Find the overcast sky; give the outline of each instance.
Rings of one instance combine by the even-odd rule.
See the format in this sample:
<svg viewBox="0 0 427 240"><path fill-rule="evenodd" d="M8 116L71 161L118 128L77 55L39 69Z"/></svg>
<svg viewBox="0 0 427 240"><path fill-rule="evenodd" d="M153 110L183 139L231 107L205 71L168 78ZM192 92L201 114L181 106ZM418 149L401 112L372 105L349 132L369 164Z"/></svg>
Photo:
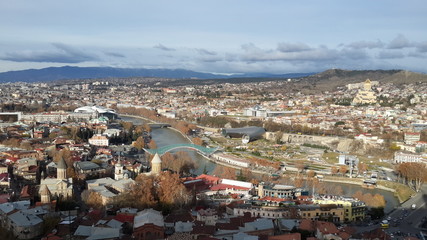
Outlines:
<svg viewBox="0 0 427 240"><path fill-rule="evenodd" d="M13 0L0 0L0 72L54 66L105 66L135 68L180 68L204 72L225 73L258 72L281 73L322 71L331 68L356 69L403 69L427 73L427 2L423 0L366 0L354 1L332 0L293 1L277 0L187 0L154 1L134 0L74 0L70 1L46 0L29 1Z"/></svg>

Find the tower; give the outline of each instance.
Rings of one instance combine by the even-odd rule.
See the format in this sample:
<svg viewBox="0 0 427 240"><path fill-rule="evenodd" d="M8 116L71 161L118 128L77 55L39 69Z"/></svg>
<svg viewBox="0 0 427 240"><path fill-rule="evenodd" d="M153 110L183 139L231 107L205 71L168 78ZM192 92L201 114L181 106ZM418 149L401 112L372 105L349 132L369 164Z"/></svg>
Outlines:
<svg viewBox="0 0 427 240"><path fill-rule="evenodd" d="M370 79L367 79L364 83L364 90L367 91L371 91L372 87L372 85Z"/></svg>
<svg viewBox="0 0 427 240"><path fill-rule="evenodd" d="M66 173L67 167L67 166L64 159L61 157L62 158L58 161L57 166L57 178L58 180L62 180L67 179Z"/></svg>
<svg viewBox="0 0 427 240"><path fill-rule="evenodd" d="M51 202L51 193L48 188L46 184L43 184L41 187L40 193L41 201L42 204L46 204Z"/></svg>
<svg viewBox="0 0 427 240"><path fill-rule="evenodd" d="M114 179L117 180L123 179L124 175L123 174L123 166L120 160L118 160L118 161L115 165Z"/></svg>
<svg viewBox="0 0 427 240"><path fill-rule="evenodd" d="M161 165L161 160L158 154L156 153L153 158L151 162L151 174L158 174L160 173L162 168Z"/></svg>
<svg viewBox="0 0 427 240"><path fill-rule="evenodd" d="M258 186L258 194L259 198L263 198L264 196L264 191L263 186L264 188L263 183L259 183Z"/></svg>

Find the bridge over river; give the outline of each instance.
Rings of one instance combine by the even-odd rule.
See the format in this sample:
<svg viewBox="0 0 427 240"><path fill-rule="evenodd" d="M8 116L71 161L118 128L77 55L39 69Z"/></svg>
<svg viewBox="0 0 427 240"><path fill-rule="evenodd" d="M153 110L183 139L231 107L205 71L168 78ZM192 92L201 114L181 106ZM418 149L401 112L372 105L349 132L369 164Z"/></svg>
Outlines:
<svg viewBox="0 0 427 240"><path fill-rule="evenodd" d="M181 149L184 148L194 150L206 156L208 156L218 150L217 148L207 148L199 145L193 144L170 144L172 145L168 145L155 149L148 149L144 148L144 151L154 155L156 153L161 156L167 152L177 149Z"/></svg>

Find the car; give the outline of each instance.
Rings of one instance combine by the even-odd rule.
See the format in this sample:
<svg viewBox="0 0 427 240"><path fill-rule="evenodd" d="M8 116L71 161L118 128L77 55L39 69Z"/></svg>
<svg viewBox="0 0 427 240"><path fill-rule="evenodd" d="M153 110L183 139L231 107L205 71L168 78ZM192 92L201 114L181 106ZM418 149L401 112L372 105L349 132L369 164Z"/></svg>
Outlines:
<svg viewBox="0 0 427 240"><path fill-rule="evenodd" d="M412 204L411 207L411 209L415 209L416 208L416 204Z"/></svg>

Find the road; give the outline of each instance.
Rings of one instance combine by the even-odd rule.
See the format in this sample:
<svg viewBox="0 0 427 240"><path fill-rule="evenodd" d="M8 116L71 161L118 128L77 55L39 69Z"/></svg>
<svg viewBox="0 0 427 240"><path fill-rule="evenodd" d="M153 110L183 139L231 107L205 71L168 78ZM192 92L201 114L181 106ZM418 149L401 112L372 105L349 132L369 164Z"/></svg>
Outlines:
<svg viewBox="0 0 427 240"><path fill-rule="evenodd" d="M390 228L385 230L388 234L393 234L393 239L398 239L401 237L396 235L397 232L400 232L402 236L406 236L409 234L413 236L420 233L421 229L421 225L424 219L427 219L427 184L424 184L419 192L414 196L402 204L397 208L384 217L383 219L390 219ZM380 228L380 223L374 225L361 227L356 227L358 232L364 232L371 231L375 229ZM412 204L416 204L416 209L411 209Z"/></svg>
<svg viewBox="0 0 427 240"><path fill-rule="evenodd" d="M427 204L426 206L427 198L427 184L424 184L421 189L416 195L405 202L398 208L392 212L388 216L392 223L391 226L386 232L394 232L399 231L412 234L420 232L421 223L427 218ZM415 209L410 209L413 204L417 205ZM397 227L393 222L398 221Z"/></svg>

